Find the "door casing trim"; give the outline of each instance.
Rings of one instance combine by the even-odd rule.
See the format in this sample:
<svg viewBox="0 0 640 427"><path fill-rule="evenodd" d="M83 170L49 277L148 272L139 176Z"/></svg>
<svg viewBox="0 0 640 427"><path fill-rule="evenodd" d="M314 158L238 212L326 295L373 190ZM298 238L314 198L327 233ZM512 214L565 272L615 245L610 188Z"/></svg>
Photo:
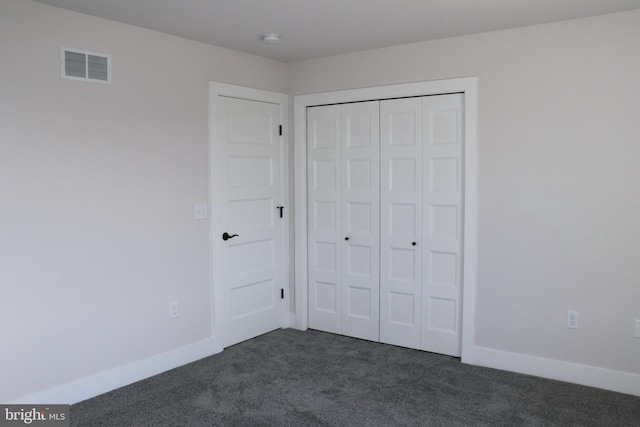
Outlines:
<svg viewBox="0 0 640 427"><path fill-rule="evenodd" d="M306 109L311 106L417 96L423 96L456 93L464 93L464 190L464 239L463 262L462 329L462 362L473 363L474 333L477 272L477 190L478 168L477 133L478 99L478 77L473 77L459 78L363 88L294 96L294 154L295 250L294 258L295 328L301 330L306 330L308 326L307 211L307 190Z"/></svg>

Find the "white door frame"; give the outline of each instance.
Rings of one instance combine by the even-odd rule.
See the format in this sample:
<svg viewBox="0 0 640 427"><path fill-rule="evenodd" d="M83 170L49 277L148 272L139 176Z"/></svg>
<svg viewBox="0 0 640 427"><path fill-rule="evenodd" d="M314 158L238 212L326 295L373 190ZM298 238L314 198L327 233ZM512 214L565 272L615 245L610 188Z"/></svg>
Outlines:
<svg viewBox="0 0 640 427"><path fill-rule="evenodd" d="M464 147L464 238L463 281L462 361L471 359L474 343L475 298L477 273L477 196L478 156L477 152L478 78L474 77L382 86L296 96L294 98L294 134L295 234L295 328L306 331L308 324L307 218L307 189L306 110L309 106L415 96L433 95L451 93L464 93L464 128L465 132Z"/></svg>
<svg viewBox="0 0 640 427"><path fill-rule="evenodd" d="M281 276L283 281L282 286L285 290L285 298L282 303L282 327L289 327L289 314L288 293L290 288L289 279L289 216L290 209L287 202L289 198L289 179L288 138L288 95L250 88L214 82L209 82L209 181L210 203L210 243L211 247L212 307L213 319L212 317L214 347L216 352L222 351L226 345L223 341L225 327L222 314L222 298L223 292L216 272L221 270L220 261L216 254L223 250L222 240L220 236L224 231L219 223L215 208L218 199L214 189L214 180L217 176L215 167L219 159L215 148L218 144L215 126L217 122L215 114L220 111L218 100L220 96L270 103L279 105L280 121L282 125L281 150L281 184L282 203L285 207L282 222L282 245Z"/></svg>

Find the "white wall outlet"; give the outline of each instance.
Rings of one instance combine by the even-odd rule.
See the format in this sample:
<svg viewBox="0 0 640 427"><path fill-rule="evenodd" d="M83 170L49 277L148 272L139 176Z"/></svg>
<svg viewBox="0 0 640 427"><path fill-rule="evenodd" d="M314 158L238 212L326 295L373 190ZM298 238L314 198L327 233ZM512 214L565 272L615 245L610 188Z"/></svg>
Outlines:
<svg viewBox="0 0 640 427"><path fill-rule="evenodd" d="M578 329L579 312L575 311L567 311L567 322L566 327L570 329Z"/></svg>
<svg viewBox="0 0 640 427"><path fill-rule="evenodd" d="M640 319L635 319L635 330L634 337L636 338L640 338Z"/></svg>
<svg viewBox="0 0 640 427"><path fill-rule="evenodd" d="M169 304L169 318L174 318L178 317L178 301L174 301Z"/></svg>
<svg viewBox="0 0 640 427"><path fill-rule="evenodd" d="M194 219L198 220L201 219L206 219L207 217L207 204L199 203L194 205Z"/></svg>

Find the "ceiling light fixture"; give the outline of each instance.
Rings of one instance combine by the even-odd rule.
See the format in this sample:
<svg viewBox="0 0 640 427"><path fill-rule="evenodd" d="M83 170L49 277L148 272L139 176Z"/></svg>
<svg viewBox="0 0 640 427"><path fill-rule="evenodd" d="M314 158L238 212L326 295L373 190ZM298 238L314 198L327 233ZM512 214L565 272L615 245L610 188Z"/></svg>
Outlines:
<svg viewBox="0 0 640 427"><path fill-rule="evenodd" d="M260 40L261 40L266 44L270 44L270 45L279 43L280 41L280 35L275 33L267 33L260 36Z"/></svg>

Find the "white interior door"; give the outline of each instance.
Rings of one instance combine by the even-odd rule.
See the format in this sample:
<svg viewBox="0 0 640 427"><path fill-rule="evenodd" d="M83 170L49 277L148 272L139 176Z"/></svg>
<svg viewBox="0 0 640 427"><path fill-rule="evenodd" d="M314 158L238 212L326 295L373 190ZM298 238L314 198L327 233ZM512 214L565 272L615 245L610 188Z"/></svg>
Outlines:
<svg viewBox="0 0 640 427"><path fill-rule="evenodd" d="M356 104L325 106L309 108L307 129L308 215L309 327L316 329L377 341L379 337L379 271L378 267L379 243L379 114L377 101Z"/></svg>
<svg viewBox="0 0 640 427"><path fill-rule="evenodd" d="M421 349L422 253L424 243L422 233L422 98L407 98L381 101L381 115L381 249L380 265L381 285L381 307L380 342Z"/></svg>
<svg viewBox="0 0 640 427"><path fill-rule="evenodd" d="M464 125L463 108L464 96L460 94L423 97L423 160L424 164L423 187L423 216L425 243L423 252L422 349L435 352L457 356L461 355L462 289L463 219L464 215L463 196L463 161Z"/></svg>
<svg viewBox="0 0 640 427"><path fill-rule="evenodd" d="M281 204L281 162L282 148L279 134L280 116L280 105L223 96L218 96L216 118L217 141L213 179L214 207L214 256L219 258L214 271L214 286L220 287L221 302L217 306L222 310L223 338L225 347L270 331L282 327L282 307L281 290L283 286L282 269L282 223L278 208Z"/></svg>

